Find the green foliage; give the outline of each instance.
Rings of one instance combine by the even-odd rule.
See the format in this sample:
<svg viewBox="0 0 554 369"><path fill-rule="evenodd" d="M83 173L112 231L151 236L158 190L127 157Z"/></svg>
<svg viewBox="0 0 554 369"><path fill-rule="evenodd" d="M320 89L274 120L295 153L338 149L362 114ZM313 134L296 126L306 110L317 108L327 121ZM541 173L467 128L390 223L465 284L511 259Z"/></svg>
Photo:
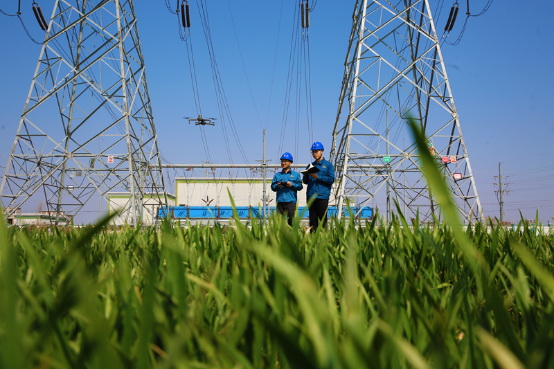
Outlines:
<svg viewBox="0 0 554 369"><path fill-rule="evenodd" d="M30 229L7 228L0 223L0 368L393 368L554 368L554 355L551 348L554 337L554 288L553 265L554 236L540 233L523 223L515 230L506 230L500 226L476 224L464 230L433 161L422 154L422 167L446 220L430 227L410 224L400 215L385 224L377 218L360 226L352 220L330 221L329 227L310 234L295 221L291 229L282 217L273 217L266 223L251 220L248 226L236 219L233 227L213 226L172 227L167 221L157 228L109 228L107 218L94 227L59 229L44 228ZM418 143L426 142L416 125L412 123Z"/></svg>
<svg viewBox="0 0 554 369"><path fill-rule="evenodd" d="M110 368L356 368L360 367L379 368L527 368L552 367L554 360L550 348L554 333L551 322L554 317L552 264L553 236L479 225L463 232L466 246L474 248L469 257L453 229L447 224L430 227L408 226L404 218L395 218L386 226L369 223L362 227L354 227L354 222L335 221L326 229L310 234L296 224L291 229L281 217L274 217L268 223L234 227L206 226L144 228L22 229L0 227L0 367L99 368L109 363ZM468 259L477 255L482 259L471 264Z"/></svg>

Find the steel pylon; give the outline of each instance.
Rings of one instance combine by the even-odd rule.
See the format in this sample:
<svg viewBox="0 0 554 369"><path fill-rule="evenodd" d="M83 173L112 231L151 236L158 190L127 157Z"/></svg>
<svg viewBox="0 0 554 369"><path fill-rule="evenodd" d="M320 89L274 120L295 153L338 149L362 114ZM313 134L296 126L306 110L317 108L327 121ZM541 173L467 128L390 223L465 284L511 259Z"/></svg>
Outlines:
<svg viewBox="0 0 554 369"><path fill-rule="evenodd" d="M13 146L0 187L0 194L5 214L9 216L26 203L30 206L44 205L56 224L62 216L75 216L90 199L99 196L108 201L108 192L127 192L129 200L112 207L119 207L125 220L131 224L140 222L144 210L154 212L153 202L167 203L158 146L133 0L56 0L48 25L35 72L19 124ZM146 196L151 204L146 208L143 203Z"/></svg>
<svg viewBox="0 0 554 369"><path fill-rule="evenodd" d="M398 209L408 218L418 217L421 222L433 221L434 217L441 218L440 210L429 192L421 170L413 138L408 129L407 118L411 117L421 124L428 139L429 150L435 156L448 183L458 208L465 221L471 222L482 218L482 211L457 111L445 67L438 36L427 0L383 1L357 0L353 15L353 25L345 65L345 71L334 130L331 157L335 165L338 179L334 192L339 214L348 202L352 207L372 206L388 216Z"/></svg>

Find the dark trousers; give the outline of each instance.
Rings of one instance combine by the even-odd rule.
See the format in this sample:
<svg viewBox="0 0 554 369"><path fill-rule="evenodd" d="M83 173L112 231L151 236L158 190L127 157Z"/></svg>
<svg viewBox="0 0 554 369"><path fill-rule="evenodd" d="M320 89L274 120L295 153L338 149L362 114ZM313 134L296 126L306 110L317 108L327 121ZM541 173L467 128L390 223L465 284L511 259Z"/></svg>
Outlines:
<svg viewBox="0 0 554 369"><path fill-rule="evenodd" d="M294 202L278 202L277 205L277 213L280 214L287 216L289 226L292 226L292 222L294 218L296 210L296 203Z"/></svg>
<svg viewBox="0 0 554 369"><path fill-rule="evenodd" d="M322 222L322 226L326 228L327 220L327 211L329 199L314 199L309 208L309 223L312 232L316 230L319 226L320 222Z"/></svg>

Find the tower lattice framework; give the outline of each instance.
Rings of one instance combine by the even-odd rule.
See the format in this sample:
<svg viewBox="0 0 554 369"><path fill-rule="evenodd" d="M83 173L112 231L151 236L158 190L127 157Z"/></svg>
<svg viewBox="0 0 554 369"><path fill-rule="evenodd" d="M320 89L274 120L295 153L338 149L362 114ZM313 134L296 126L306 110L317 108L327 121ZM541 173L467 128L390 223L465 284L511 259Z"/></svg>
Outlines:
<svg viewBox="0 0 554 369"><path fill-rule="evenodd" d="M418 216L421 221L431 221L435 215L440 219L440 212L429 192L421 170L412 135L408 130L407 118L412 117L421 124L428 139L429 150L436 158L449 184L453 198L465 220L470 222L481 218L481 208L467 150L446 71L428 0L382 1L357 0L353 15L353 26L345 66L345 71L334 130L331 157L335 165L338 179L334 190L335 200L340 211L348 203L354 206L371 206L388 215L399 208L407 218Z"/></svg>
<svg viewBox="0 0 554 369"><path fill-rule="evenodd" d="M30 206L44 205L57 221L61 215L76 215L90 199L100 196L108 201L108 193L124 192L122 203L109 205L110 210L119 207L127 223L136 224L145 215L144 210L155 212L158 204L167 203L158 147L133 1L117 0L56 0L14 142L0 189L2 203L8 216L26 203ZM148 200L151 206L145 207L143 202Z"/></svg>

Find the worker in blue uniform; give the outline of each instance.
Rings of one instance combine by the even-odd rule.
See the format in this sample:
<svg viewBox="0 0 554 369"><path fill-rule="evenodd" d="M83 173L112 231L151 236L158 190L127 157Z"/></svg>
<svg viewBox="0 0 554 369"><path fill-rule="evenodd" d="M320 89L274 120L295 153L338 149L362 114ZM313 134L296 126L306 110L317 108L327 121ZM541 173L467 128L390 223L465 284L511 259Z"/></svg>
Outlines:
<svg viewBox="0 0 554 369"><path fill-rule="evenodd" d="M296 212L297 198L297 192L303 189L302 182L299 173L291 170L290 168L293 162L293 157L289 152L285 152L280 158L282 170L274 175L271 186L272 190L277 193L277 213L282 214L287 216L289 225L291 225Z"/></svg>
<svg viewBox="0 0 554 369"><path fill-rule="evenodd" d="M329 203L329 199L332 185L335 180L335 170L333 164L323 157L324 147L322 143L317 141L312 144L311 148L312 156L315 160L305 169L307 170L313 166L309 173L303 173L303 183L307 185L307 199L309 206L309 222L311 231L314 232L319 226L321 222L324 228L327 222L327 210Z"/></svg>

